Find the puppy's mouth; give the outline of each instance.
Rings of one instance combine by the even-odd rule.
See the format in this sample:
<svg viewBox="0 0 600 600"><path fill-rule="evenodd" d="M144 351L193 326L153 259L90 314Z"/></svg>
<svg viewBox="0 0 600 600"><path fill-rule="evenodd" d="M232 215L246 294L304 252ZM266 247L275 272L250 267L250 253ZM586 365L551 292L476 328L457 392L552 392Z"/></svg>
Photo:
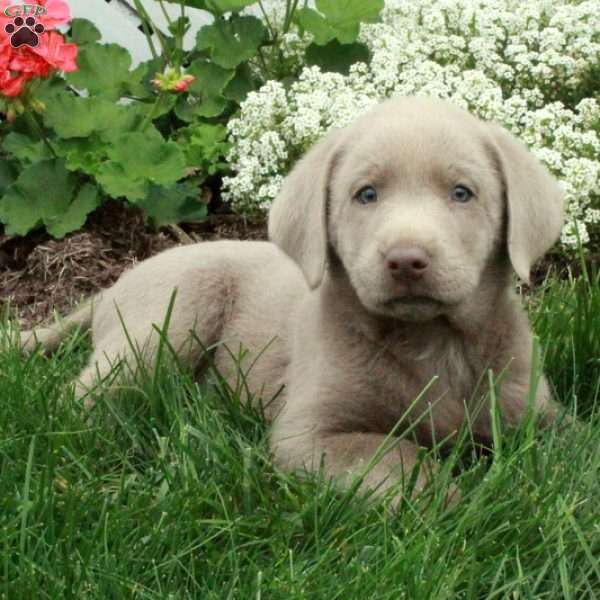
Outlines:
<svg viewBox="0 0 600 600"><path fill-rule="evenodd" d="M381 304L380 312L392 318L410 322L421 322L430 320L442 314L445 310L444 303L437 299L430 296L420 295L404 294L389 298Z"/></svg>
<svg viewBox="0 0 600 600"><path fill-rule="evenodd" d="M384 305L389 308L400 306L413 307L436 307L441 305L442 303L438 300L429 296L417 295L404 295L402 296L394 297L384 302Z"/></svg>

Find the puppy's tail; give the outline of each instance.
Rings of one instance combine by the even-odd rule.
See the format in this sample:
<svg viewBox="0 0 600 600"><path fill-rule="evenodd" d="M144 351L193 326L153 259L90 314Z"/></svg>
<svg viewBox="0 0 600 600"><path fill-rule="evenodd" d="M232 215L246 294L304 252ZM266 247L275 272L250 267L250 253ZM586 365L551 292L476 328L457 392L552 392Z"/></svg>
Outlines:
<svg viewBox="0 0 600 600"><path fill-rule="evenodd" d="M39 344L44 350L48 354L57 350L61 342L68 334L77 329L84 331L91 329L94 307L100 299L100 295L97 295L81 303L73 312L66 316L58 319L53 325L46 327L41 327L28 331L22 331L20 335L21 345L22 349L27 352L33 351Z"/></svg>

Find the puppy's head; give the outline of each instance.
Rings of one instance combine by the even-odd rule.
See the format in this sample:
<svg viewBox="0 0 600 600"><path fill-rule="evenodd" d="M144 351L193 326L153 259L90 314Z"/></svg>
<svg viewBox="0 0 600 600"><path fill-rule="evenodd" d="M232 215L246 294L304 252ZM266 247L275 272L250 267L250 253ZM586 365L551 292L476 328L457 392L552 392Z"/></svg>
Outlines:
<svg viewBox="0 0 600 600"><path fill-rule="evenodd" d="M478 289L490 263L508 257L518 276L528 281L531 266L558 238L563 220L563 201L560 187L542 165L515 138L497 126L485 123L447 102L421 98L401 98L381 104L347 128L330 133L296 165L270 211L269 236L300 265L312 289L320 285L329 259L349 278L361 302L369 312L405 320L418 321L431 319L470 299Z"/></svg>

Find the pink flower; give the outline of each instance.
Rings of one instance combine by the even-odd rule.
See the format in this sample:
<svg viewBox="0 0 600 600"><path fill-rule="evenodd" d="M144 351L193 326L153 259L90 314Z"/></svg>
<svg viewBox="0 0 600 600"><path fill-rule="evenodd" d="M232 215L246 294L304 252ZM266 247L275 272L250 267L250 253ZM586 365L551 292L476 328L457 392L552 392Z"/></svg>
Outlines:
<svg viewBox="0 0 600 600"><path fill-rule="evenodd" d="M22 91L24 83L28 80L29 76L25 74L19 74L12 72L10 65L14 56L14 50L7 39L0 39L0 93L8 97L15 97L20 95Z"/></svg>
<svg viewBox="0 0 600 600"><path fill-rule="evenodd" d="M13 54L13 49L8 39L0 37L0 70L3 70L8 67L8 66Z"/></svg>
<svg viewBox="0 0 600 600"><path fill-rule="evenodd" d="M51 65L50 65L31 52L22 52L18 53L15 53L9 64L10 71L14 73L20 73L25 75L30 78L35 76L42 77L47 77L50 73L52 69Z"/></svg>
<svg viewBox="0 0 600 600"><path fill-rule="evenodd" d="M27 81L35 77L48 77L54 69L69 72L77 70L76 62L78 47L74 44L65 43L63 35L50 29L57 25L70 22L69 5L63 0L27 0L27 13L23 13L25 4L17 4L11 0L0 0L0 93L8 97L15 97L21 94ZM16 48L11 45L10 36L5 29L5 25L21 15L26 16L33 16L44 25L44 31L38 33L38 44L34 47L24 44ZM14 17L7 17L4 11L13 6L13 11L7 11ZM39 6L40 12L35 9L30 6Z"/></svg>
<svg viewBox="0 0 600 600"><path fill-rule="evenodd" d="M42 22L47 29L53 29L58 25L70 23L71 19L70 6L63 0L39 0L36 2L46 9L46 14L40 17Z"/></svg>
<svg viewBox="0 0 600 600"><path fill-rule="evenodd" d="M173 68L168 68L164 74L157 73L156 78L152 82L156 89L160 91L164 91L180 93L187 92L192 82L196 80L195 76L182 74Z"/></svg>
<svg viewBox="0 0 600 600"><path fill-rule="evenodd" d="M24 17L28 16L32 16L45 27L46 30L54 29L57 25L68 24L71 20L70 7L65 0L28 0L21 2L14 0L0 0L0 30L3 31L6 24L13 21L15 17L20 16ZM28 8L25 14L23 5L32 6L38 6L41 8Z"/></svg>
<svg viewBox="0 0 600 600"><path fill-rule="evenodd" d="M32 53L44 60L52 68L66 72L76 71L78 67L76 61L78 52L78 48L76 44L65 43L63 36L55 32L51 32L46 35L42 35L39 46L30 49Z"/></svg>
<svg viewBox="0 0 600 600"><path fill-rule="evenodd" d="M31 78L27 75L23 74L13 77L9 71L2 71L0 74L0 91L4 96L12 98L20 96L23 90L24 84Z"/></svg>
<svg viewBox="0 0 600 600"><path fill-rule="evenodd" d="M187 92L191 84L195 79L195 77L191 75L185 75L183 78L175 83L175 91L180 93Z"/></svg>

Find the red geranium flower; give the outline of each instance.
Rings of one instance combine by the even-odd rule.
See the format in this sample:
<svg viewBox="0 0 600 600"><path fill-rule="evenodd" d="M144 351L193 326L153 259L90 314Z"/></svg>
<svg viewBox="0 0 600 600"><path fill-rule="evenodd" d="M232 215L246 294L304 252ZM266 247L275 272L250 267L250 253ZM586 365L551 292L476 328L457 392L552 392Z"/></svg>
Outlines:
<svg viewBox="0 0 600 600"><path fill-rule="evenodd" d="M46 12L37 14L37 16L30 12L27 14L33 16L44 25L46 29L53 29L59 25L68 24L71 20L70 8L65 0L0 0L0 27L3 32L5 25L12 21L14 17L7 15L6 10L12 7L22 6L26 4L29 6L40 6L44 8Z"/></svg>
<svg viewBox="0 0 600 600"><path fill-rule="evenodd" d="M63 36L56 32L50 32L46 35L43 35L38 46L34 48L31 48L31 52L36 55L48 65L54 69L66 72L71 72L77 70L77 65L76 60L78 52L78 45L65 43Z"/></svg>
<svg viewBox="0 0 600 600"><path fill-rule="evenodd" d="M0 74L0 92L7 97L12 98L20 96L23 90L24 84L31 78L25 75L17 75L13 77L8 71L6 71Z"/></svg>
<svg viewBox="0 0 600 600"><path fill-rule="evenodd" d="M4 12L11 7L15 7L14 14L18 12L18 7L23 5L11 0L0 0L0 93L9 97L15 97L21 95L25 83L34 77L47 77L55 70L70 72L77 69L76 61L78 49L76 45L65 43L63 36L59 33L51 30L58 25L68 23L71 19L69 5L63 0L27 0L26 4L43 7L44 11L37 14L36 21L44 25L44 32L38 34L38 45L34 47L24 44L15 49L10 42L11 34L6 32L5 27L15 19ZM29 9L27 15L34 16L36 12ZM20 16L26 16L22 8Z"/></svg>
<svg viewBox="0 0 600 600"><path fill-rule="evenodd" d="M14 72L11 68L11 63L14 57L14 50L7 39L0 39L0 92L6 96L11 97L15 97L21 94L24 84L27 80L29 76Z"/></svg>

